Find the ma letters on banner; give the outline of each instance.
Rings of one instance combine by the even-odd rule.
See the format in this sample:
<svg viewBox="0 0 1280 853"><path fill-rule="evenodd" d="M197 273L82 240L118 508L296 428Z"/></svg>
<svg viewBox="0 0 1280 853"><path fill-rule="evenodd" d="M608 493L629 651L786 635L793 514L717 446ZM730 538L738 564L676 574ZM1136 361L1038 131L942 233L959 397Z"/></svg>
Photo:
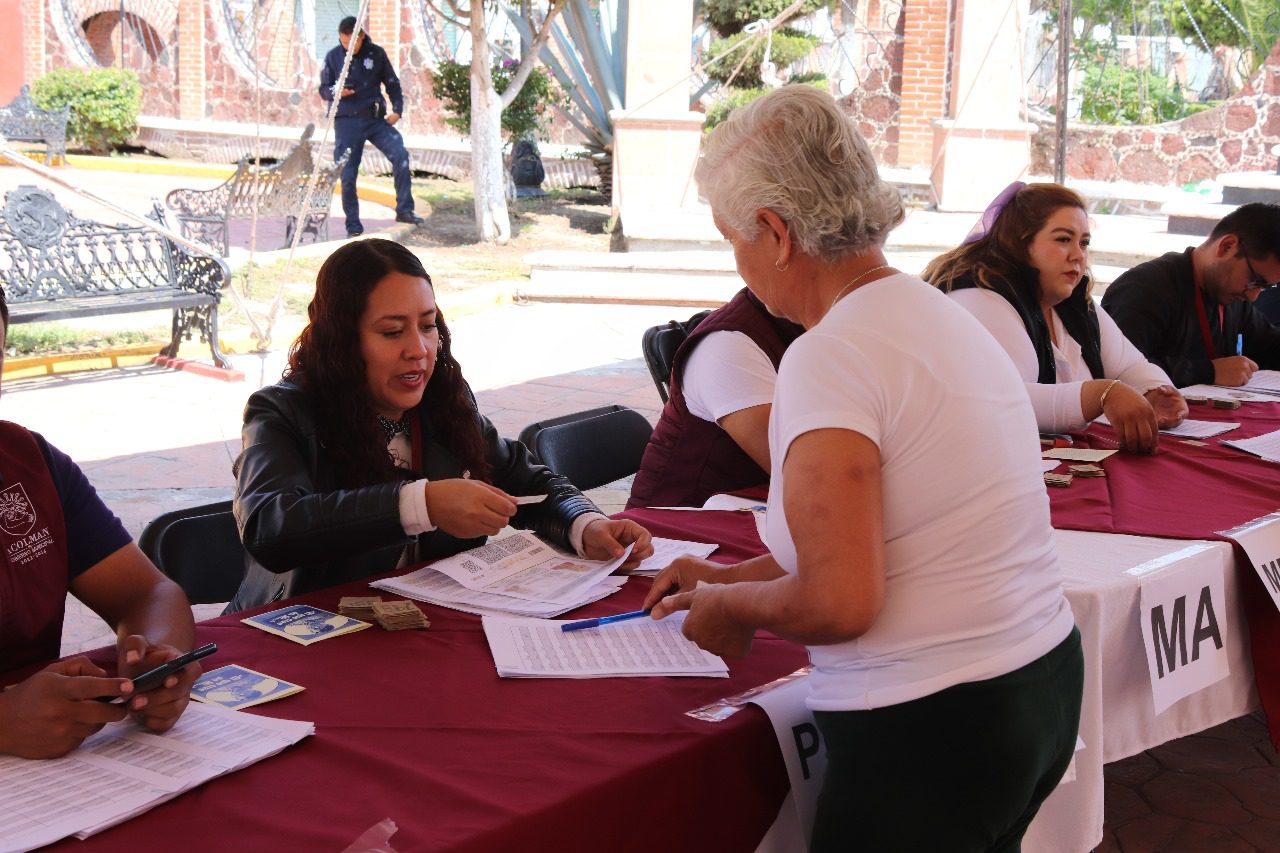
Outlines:
<svg viewBox="0 0 1280 853"><path fill-rule="evenodd" d="M1171 674L1179 665L1186 666L1188 661L1186 618L1186 596L1182 595L1175 600L1170 619L1165 621L1165 609L1163 605L1154 606L1150 613L1152 642L1155 654L1158 677L1164 678L1167 670ZM1191 641L1191 661L1199 660L1201 643L1211 639L1218 650L1224 648L1209 586L1205 584L1200 591Z"/></svg>
<svg viewBox="0 0 1280 853"><path fill-rule="evenodd" d="M1258 565L1258 572L1260 576L1264 578L1270 589L1272 596L1280 595L1280 559L1274 559L1269 562L1265 562Z"/></svg>

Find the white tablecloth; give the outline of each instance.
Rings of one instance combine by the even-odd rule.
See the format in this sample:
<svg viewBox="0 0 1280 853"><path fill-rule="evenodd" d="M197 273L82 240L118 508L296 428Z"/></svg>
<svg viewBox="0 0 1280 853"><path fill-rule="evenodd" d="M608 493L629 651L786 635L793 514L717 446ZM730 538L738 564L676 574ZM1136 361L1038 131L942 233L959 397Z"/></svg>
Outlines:
<svg viewBox="0 0 1280 853"><path fill-rule="evenodd" d="M1130 756L1165 742L1234 719L1258 707L1236 569L1230 544L1070 531L1055 531L1066 591L1082 635L1085 664L1085 680L1080 734L1086 746L1076 754L1076 780L1061 784L1047 800L1025 837L1023 849L1032 853L1078 853L1091 850L1101 841L1103 829L1103 764ZM1155 715L1140 623L1140 589L1144 578L1174 569L1209 572L1224 571L1227 612L1219 617L1229 626L1225 640L1230 659L1230 676L1172 705L1159 715Z"/></svg>

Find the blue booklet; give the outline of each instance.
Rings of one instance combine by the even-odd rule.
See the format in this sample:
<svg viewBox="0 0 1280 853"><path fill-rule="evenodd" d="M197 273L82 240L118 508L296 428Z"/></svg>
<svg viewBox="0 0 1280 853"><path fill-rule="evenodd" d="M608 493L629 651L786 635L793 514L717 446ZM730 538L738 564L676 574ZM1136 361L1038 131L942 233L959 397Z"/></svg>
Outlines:
<svg viewBox="0 0 1280 853"><path fill-rule="evenodd" d="M371 627L369 623L306 605L293 605L281 609L245 618L240 621L273 634L284 637L300 644L305 645Z"/></svg>
<svg viewBox="0 0 1280 853"><path fill-rule="evenodd" d="M238 710L289 696L306 689L301 686L237 665L227 665L203 674L192 687L191 697L202 702L219 705L232 710Z"/></svg>

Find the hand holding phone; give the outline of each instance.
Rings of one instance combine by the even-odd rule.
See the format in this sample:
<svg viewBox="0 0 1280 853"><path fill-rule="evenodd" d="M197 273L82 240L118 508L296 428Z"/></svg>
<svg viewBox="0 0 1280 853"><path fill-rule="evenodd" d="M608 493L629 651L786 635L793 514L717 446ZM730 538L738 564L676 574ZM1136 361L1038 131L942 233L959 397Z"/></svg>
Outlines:
<svg viewBox="0 0 1280 853"><path fill-rule="evenodd" d="M128 696L108 696L96 697L97 701L120 704L139 694L159 688L168 676L176 673L188 664L217 652L217 644L209 643L144 672L132 678L134 690Z"/></svg>

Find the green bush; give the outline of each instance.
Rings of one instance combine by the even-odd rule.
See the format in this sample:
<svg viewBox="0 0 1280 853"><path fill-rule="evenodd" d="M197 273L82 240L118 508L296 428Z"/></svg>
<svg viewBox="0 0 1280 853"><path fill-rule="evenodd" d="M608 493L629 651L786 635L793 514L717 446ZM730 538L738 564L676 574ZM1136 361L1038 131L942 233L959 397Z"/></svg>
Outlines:
<svg viewBox="0 0 1280 853"><path fill-rule="evenodd" d="M725 120L733 109L751 102L767 93L771 89L761 88L740 89L735 87L729 89L727 97L716 101L707 108L703 132L709 132L717 125ZM790 82L795 83L805 83L823 91L828 91L828 81L823 74L807 74L794 77Z"/></svg>
<svg viewBox="0 0 1280 853"><path fill-rule="evenodd" d="M1175 120L1186 115L1186 105L1181 88L1176 83L1171 86L1166 78L1149 73L1144 74L1138 68L1109 63L1104 67L1091 65L1085 69L1081 119L1086 122L1108 124L1149 124ZM1141 86L1145 81L1146 97L1141 96Z"/></svg>
<svg viewBox="0 0 1280 853"><path fill-rule="evenodd" d="M760 19L771 20L786 9L791 4L791 0L703 0L702 7L703 13L717 33L727 36L741 32L746 25ZM801 17L823 7L833 7L836 0L808 0L798 13Z"/></svg>
<svg viewBox="0 0 1280 853"><path fill-rule="evenodd" d="M510 140L535 135L545 140L551 116L550 108L558 94L548 74L540 68L534 68L513 103L502 112L501 125ZM470 96L470 65L442 61L434 80L435 95L441 100L446 113L446 123L466 135L470 134L471 111ZM504 60L493 65L492 72L495 89L500 94L505 91L511 79L519 71L519 63L514 60Z"/></svg>
<svg viewBox="0 0 1280 853"><path fill-rule="evenodd" d="M61 68L53 71L36 81L32 88L32 99L43 109L59 109L66 104L72 105L67 135L95 154L107 154L112 147L127 142L136 130L141 104L142 89L134 71L110 68L83 69L79 68Z"/></svg>
<svg viewBox="0 0 1280 853"><path fill-rule="evenodd" d="M733 77L733 85L745 88L759 87L764 84L760 76L760 68L769 39L760 36L751 48L732 49L740 42L753 36L745 32L727 38L713 40L704 57L704 66L709 77L723 83L727 83L735 68L742 64L737 75ZM771 60L778 69L782 69L811 53L818 43L818 38L791 30L784 29L772 35L771 48ZM749 49L750 53L744 64L743 56Z"/></svg>

